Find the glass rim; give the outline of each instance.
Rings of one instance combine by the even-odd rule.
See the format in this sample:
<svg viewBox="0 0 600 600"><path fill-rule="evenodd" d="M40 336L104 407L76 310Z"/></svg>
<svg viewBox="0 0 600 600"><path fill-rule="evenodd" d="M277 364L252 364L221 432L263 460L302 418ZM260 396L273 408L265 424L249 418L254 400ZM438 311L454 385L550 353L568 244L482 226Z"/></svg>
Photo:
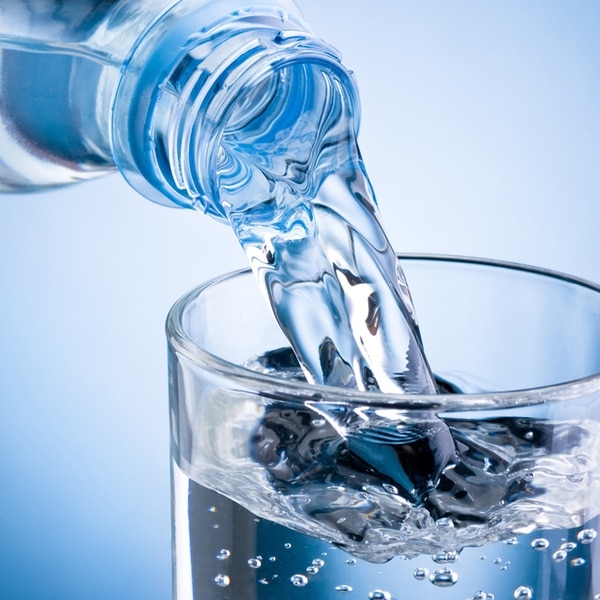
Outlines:
<svg viewBox="0 0 600 600"><path fill-rule="evenodd" d="M276 396L285 394L289 400L344 403L354 405L403 410L437 410L442 412L492 409L506 409L560 401L600 392L600 373L552 385L503 391L453 394L410 394L384 393L342 388L289 380L258 372L220 357L202 348L186 333L182 318L187 306L206 290L222 282L243 275L251 274L251 269L247 267L219 275L195 287L179 298L169 310L166 321L166 333L169 346L193 362L247 386L252 383L263 388L267 392L270 388ZM402 253L398 255L399 261L446 262L507 269L554 279L600 293L600 285L585 279L548 269L509 261L453 255L415 253Z"/></svg>

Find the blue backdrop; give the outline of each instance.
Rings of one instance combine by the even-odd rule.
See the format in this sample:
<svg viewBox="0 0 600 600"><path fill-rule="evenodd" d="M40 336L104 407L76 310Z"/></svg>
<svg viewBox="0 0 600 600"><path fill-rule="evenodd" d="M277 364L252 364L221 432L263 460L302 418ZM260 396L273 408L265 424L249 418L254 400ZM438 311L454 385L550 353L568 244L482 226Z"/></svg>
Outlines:
<svg viewBox="0 0 600 600"><path fill-rule="evenodd" d="M185 290L210 277L246 264L230 231L200 214L159 207L141 198L117 175L67 189L37 195L0 197L0 475L0 598L11 600L164 600L170 595L170 539L167 380L163 321L169 307ZM600 4L595 0L541 0L389 2L299 0L315 31L340 49L357 76L363 100L361 146L394 247L399 251L475 255L536 264L599 281L600 163Z"/></svg>

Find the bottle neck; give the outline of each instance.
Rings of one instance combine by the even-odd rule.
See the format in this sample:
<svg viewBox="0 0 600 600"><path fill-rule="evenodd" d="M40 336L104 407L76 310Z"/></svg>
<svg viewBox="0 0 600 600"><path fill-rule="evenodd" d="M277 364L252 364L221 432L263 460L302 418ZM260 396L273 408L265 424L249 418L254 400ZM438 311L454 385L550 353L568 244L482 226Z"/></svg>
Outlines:
<svg viewBox="0 0 600 600"><path fill-rule="evenodd" d="M307 108L315 102L313 78L326 78L329 91L334 89L345 96L344 102L354 107L355 125L358 129L358 95L351 76L341 64L338 53L312 35L299 16L289 10L292 5L285 0L275 0L243 10L239 0L208 2L183 16L181 9L166 15L139 42L127 63L115 98L112 129L113 151L117 164L132 186L149 199L165 205L198 208L219 219L226 219L231 196L221 189L241 188L249 175L249 168L225 149L232 139L238 150L243 146L239 132L251 130L245 138L256 145L243 150L249 154L272 151L264 141L266 132L281 143L281 137L300 135Z"/></svg>

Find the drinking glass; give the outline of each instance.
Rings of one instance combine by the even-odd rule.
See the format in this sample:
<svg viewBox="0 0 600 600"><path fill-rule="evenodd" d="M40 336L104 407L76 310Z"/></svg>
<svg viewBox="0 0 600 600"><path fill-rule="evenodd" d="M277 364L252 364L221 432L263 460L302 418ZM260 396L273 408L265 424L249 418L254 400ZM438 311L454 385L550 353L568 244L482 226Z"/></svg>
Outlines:
<svg viewBox="0 0 600 600"><path fill-rule="evenodd" d="M565 275L521 265L469 258L413 255L399 257L412 293L426 353L441 390L438 395L383 394L307 384L249 270L222 276L188 293L176 303L168 315L172 471L174 596L177 600L317 600L428 600L589 600L600 598L600 557L597 536L600 501L600 286Z"/></svg>

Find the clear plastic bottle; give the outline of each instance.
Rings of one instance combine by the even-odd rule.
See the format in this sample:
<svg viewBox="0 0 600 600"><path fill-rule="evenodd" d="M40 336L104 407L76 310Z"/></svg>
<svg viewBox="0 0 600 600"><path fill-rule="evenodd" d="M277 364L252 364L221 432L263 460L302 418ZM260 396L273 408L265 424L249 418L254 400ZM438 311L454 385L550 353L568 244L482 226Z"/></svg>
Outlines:
<svg viewBox="0 0 600 600"><path fill-rule="evenodd" d="M302 118L302 112L293 108L298 89L310 96L315 72L326 73L352 106L358 103L352 78L342 65L338 54L309 31L292 0L78 0L13 0L0 4L0 192L32 191L92 178L118 168L134 188L147 197L162 204L200 208L218 218L225 216L213 182L219 166L223 169L222 131L245 127L259 112L285 129L285 119Z"/></svg>

